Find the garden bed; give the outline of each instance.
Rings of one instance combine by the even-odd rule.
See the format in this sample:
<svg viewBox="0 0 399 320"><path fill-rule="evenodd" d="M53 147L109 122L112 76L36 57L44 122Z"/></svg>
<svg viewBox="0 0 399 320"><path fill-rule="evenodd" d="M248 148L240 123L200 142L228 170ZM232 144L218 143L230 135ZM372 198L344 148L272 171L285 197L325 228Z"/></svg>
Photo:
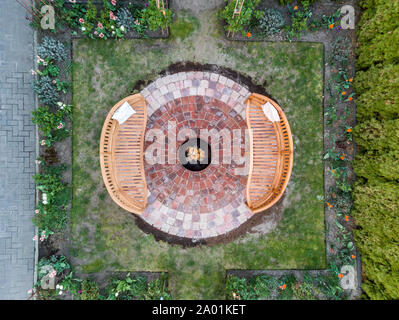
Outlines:
<svg viewBox="0 0 399 320"><path fill-rule="evenodd" d="M222 39L223 31L214 28L217 23L214 13L204 12L198 18L183 14L171 25L170 39L147 40L73 40L73 97L68 94L67 103L73 98L73 145L69 139L55 145L62 162L72 164L64 176L65 181L72 181L73 197L70 233L53 235L47 251L40 251L44 254L66 254L82 277L102 271L111 272L126 270L138 271L147 270L154 272L168 271L172 293L177 298L222 298L225 291L224 269L324 269L334 258L341 245L342 236L337 233L336 217L328 207L326 216L327 236L325 240L324 199L329 200L333 193L327 191L335 185L329 164L323 165L322 158L335 144L339 147L336 154L346 153L351 159L353 151L352 146L346 145L347 133L341 134L338 144L325 139L323 151L323 95L325 107L328 101L327 81L335 69L328 66L323 70L331 48L330 39L320 40L328 31L321 31L316 37L310 34L298 39L305 42L249 42L247 46ZM132 89L140 90L168 68L181 61L215 65L234 70L250 78L283 107L292 127L295 144L295 162L293 174L286 196L270 215L256 216L245 228L222 243L206 246L190 243L195 247L187 248L155 240L151 229L139 218L128 214L111 202L102 182L98 161L98 143L103 121L111 106L122 97L129 95ZM326 124L333 115L329 113L324 120L325 138L343 129L337 123L331 128ZM346 115L343 105L337 105L338 116ZM352 109L347 124L351 126L355 123ZM161 234L154 233L157 240L168 240ZM348 254L345 250L338 259L347 258Z"/></svg>
<svg viewBox="0 0 399 320"><path fill-rule="evenodd" d="M247 48L229 42L213 34L215 19L214 13L205 13L199 16L200 21L192 23L200 26L188 34L173 35L176 26L188 31L193 18L183 17L185 25L178 20L171 27L171 39L164 41L159 39L149 43L142 40L107 42L80 40L74 42L74 109L73 164L72 261L84 273L111 269L167 271L169 275L169 285L174 297L199 299L224 297L224 269L233 267L246 269L289 268L317 269L326 267L325 250L323 201L318 199L315 195L323 195L322 93L323 69L323 47L317 44L303 43L255 43ZM137 225L143 224L140 218L126 213L111 201L103 185L98 163L98 135L110 107L122 97L129 95L133 87L139 90L159 76L162 71L180 61L191 61L202 64L211 64L234 70L251 78L283 106L297 141L296 158L292 179L285 198L281 203L282 218L272 210L270 215L256 216L256 222L246 233L229 243L215 244L211 246L198 245L190 248L171 245L162 241L156 242L153 235L144 233ZM259 67L259 63L271 66L262 72ZM150 70L142 69L142 65L150 66ZM308 69L314 69L314 74L307 73ZM308 131L311 123L314 131ZM314 190L310 195L306 190ZM138 81L144 86L137 86Z"/></svg>

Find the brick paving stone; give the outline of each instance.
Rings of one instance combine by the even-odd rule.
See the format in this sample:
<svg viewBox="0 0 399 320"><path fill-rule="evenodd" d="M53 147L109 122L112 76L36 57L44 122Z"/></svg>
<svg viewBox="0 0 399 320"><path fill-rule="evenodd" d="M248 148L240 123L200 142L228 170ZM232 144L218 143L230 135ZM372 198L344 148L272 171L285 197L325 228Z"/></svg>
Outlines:
<svg viewBox="0 0 399 320"><path fill-rule="evenodd" d="M165 147L157 145L160 152L164 149L170 151L166 156L166 163L151 165L145 161L145 169L149 192L152 196L151 203L140 217L162 231L173 235L195 239L213 237L229 232L251 217L252 213L245 204L245 194L246 176L236 175L235 168L245 165L242 163L229 163L229 158L223 155L224 144L211 139L212 151L221 153L212 157L212 162L205 170L197 172L188 171L178 162L177 151L182 141L177 141L175 148L168 139L173 139L181 129L192 129L194 135L200 135L205 141L209 136L203 135L204 129L225 132L225 137L240 143L245 141L245 110L244 101L249 92L245 87L219 74L210 72L181 72L158 79L142 91L148 103L148 115L147 130L157 128L166 134L169 128L177 131L173 134L169 134ZM238 129L242 132L235 138L231 132ZM145 150L154 141L146 141ZM242 157L245 153L245 144L242 148Z"/></svg>

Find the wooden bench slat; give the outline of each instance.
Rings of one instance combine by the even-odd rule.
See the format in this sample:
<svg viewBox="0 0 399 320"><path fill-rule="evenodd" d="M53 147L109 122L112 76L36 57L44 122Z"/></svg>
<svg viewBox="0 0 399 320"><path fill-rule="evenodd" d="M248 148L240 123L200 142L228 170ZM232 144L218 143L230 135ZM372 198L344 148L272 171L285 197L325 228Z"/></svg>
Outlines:
<svg viewBox="0 0 399 320"><path fill-rule="evenodd" d="M293 163L293 142L290 127L286 117L279 105L270 99L260 94L253 93L246 101L246 119L249 130L250 142L250 168L247 183L246 194L247 192L247 204L251 211L255 213L264 211L276 203L281 197L285 190L291 175ZM268 120L264 114L261 106L269 102L275 107L279 114L281 120L274 123Z"/></svg>
<svg viewBox="0 0 399 320"><path fill-rule="evenodd" d="M144 137L147 119L146 101L139 93L128 97L118 102L111 110L107 116L103 126L100 142L100 160L103 179L106 187L112 199L121 207L130 212L137 214L141 214L145 209L147 205L147 187L144 169ZM120 125L117 120L112 119L113 114L126 101L137 111L130 118Z"/></svg>

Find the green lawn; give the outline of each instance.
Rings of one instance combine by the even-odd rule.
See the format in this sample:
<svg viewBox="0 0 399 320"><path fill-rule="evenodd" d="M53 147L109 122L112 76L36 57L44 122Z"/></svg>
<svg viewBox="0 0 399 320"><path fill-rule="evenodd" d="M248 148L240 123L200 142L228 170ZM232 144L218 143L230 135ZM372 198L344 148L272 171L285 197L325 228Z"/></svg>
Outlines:
<svg viewBox="0 0 399 320"><path fill-rule="evenodd" d="M73 195L71 224L72 240L71 254L79 272L97 272L102 270L165 271L169 272L169 284L173 297L180 299L211 299L224 298L225 269L322 269L326 267L324 214L323 195L323 125L322 105L323 83L323 44L311 43L233 42L225 40L214 15L204 12L198 19L191 17L180 17L171 28L171 38L167 40L124 40L116 41L78 40L74 42L73 97ZM99 160L99 139L104 119L110 109L115 103L129 94L137 81L155 79L160 71L172 63L180 61L190 61L215 64L230 68L251 77L276 99L286 113L292 129L295 147L293 172L284 201L283 217L277 228L266 236L258 237L248 234L229 244L188 248L155 241L152 235L145 234L135 224L135 217L120 208L112 202L102 182Z"/></svg>

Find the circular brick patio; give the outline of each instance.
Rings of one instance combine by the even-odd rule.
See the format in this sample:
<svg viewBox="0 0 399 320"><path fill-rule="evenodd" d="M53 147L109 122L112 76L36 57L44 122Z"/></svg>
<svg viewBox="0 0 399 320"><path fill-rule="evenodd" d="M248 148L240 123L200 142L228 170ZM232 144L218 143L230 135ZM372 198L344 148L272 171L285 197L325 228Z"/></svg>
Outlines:
<svg viewBox="0 0 399 320"><path fill-rule="evenodd" d="M185 169L176 159L179 146L185 140L175 136L183 129L193 130L192 134L200 138L204 130L216 130L231 133L231 148L235 141L241 156L245 156L245 132L246 128L244 100L249 96L250 92L239 84L219 74L207 72L182 72L160 78L141 92L147 101L148 119L146 136L150 138L145 143L144 150L148 150L151 145L159 147L165 155L164 162L154 164L144 161L149 194L147 210L140 216L148 223L166 233L181 237L201 239L221 235L233 230L250 218L252 214L245 204L246 174L238 173L236 169L243 168L245 164L239 164L223 157L226 145L221 141L209 139L213 154L211 163L205 170L196 172ZM152 138L151 132L162 133L166 136L165 141ZM215 150L219 153L219 158L215 157ZM234 136L233 129L237 132Z"/></svg>

